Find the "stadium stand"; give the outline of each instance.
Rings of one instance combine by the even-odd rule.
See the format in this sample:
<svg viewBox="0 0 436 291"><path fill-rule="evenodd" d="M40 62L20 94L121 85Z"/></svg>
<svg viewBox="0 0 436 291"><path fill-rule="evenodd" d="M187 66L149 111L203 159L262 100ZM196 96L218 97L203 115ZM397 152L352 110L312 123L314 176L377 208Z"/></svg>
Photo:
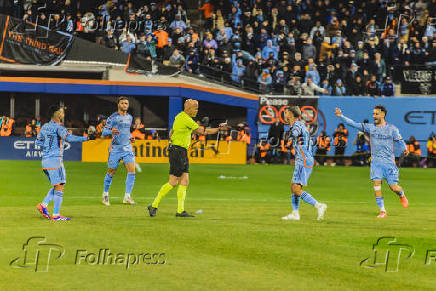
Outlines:
<svg viewBox="0 0 436 291"><path fill-rule="evenodd" d="M15 16L47 26L51 29L65 31L125 53L136 53L151 62L161 62L192 74L256 91L280 94L300 93L300 84L310 89L303 92L307 94L393 96L397 93L389 77L397 84L400 80L400 68L413 65L424 66L434 66L436 61L436 1L336 1L330 0L320 1L246 1L203 1L200 5L195 1L73 1L53 1L27 1L15 7Z"/></svg>

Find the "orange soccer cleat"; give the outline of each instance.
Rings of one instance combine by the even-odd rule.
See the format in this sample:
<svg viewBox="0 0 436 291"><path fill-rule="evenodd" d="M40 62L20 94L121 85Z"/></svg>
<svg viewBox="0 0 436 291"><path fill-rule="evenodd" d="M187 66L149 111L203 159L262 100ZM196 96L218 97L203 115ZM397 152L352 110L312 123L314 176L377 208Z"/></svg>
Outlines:
<svg viewBox="0 0 436 291"><path fill-rule="evenodd" d="M400 197L401 204L402 204L404 208L407 208L409 205L409 203L405 195L401 196L403 197Z"/></svg>
<svg viewBox="0 0 436 291"><path fill-rule="evenodd" d="M387 217L387 213L385 211L381 211L379 215L378 214L377 218L386 218Z"/></svg>

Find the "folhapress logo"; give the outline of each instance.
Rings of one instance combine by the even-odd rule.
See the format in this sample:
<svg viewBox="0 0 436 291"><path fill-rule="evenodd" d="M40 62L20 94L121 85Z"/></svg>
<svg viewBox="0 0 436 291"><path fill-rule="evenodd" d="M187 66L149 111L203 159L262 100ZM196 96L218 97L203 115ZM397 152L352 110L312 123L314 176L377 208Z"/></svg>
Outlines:
<svg viewBox="0 0 436 291"><path fill-rule="evenodd" d="M380 237L377 241L373 246L373 254L369 257L363 260L360 264L362 267L371 268L383 268L387 272L398 272L400 263L405 261L412 257L415 253L415 249L411 246L406 244L398 244L395 237Z"/></svg>
<svg viewBox="0 0 436 291"><path fill-rule="evenodd" d="M22 245L23 252L21 256L15 259L10 262L10 266L14 268L26 268L34 270L36 272L47 272L50 264L60 259L64 255L65 251L62 245L47 243L46 238L44 237L30 237L27 242Z"/></svg>

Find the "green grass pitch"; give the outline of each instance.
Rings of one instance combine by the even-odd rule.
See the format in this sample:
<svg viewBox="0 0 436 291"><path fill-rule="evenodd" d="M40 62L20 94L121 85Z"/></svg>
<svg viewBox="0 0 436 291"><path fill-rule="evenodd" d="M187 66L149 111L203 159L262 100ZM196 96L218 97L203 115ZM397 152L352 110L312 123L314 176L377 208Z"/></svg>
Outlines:
<svg viewBox="0 0 436 291"><path fill-rule="evenodd" d="M317 167L312 174L307 191L320 201L328 204L325 221L316 221L316 210L302 201L300 209L301 222L282 221L281 217L291 212L289 184L293 168L289 166L259 166L191 165L191 180L185 205L188 212L204 211L193 219L176 219L176 191L172 190L161 203L157 218L146 217L146 206L151 202L161 185L167 181L168 165L142 164L142 173L137 173L135 186L132 196L139 204L135 206L122 205L126 173L121 166L112 183L110 208L100 203L106 163L90 163L66 162L67 180L62 213L72 218L71 222L52 222L41 218L34 207L42 200L49 188L48 182L40 168L40 162L0 161L0 290L71 290L121 290L128 289L199 290L294 289L370 290L397 289L421 290L434 288L436 281L436 251L429 256L427 250L436 250L436 198L435 169L400 169L400 180L410 201L410 208L403 209L398 198L383 185L388 218L381 220L376 219L378 212L369 178L369 168ZM23 245L29 237L44 236L47 243L61 245L66 253L60 258L51 258L47 272L36 272L29 258L27 268L16 268L9 265L13 259L24 256ZM413 255L408 259L401 255L397 272L387 272L382 264L374 268L360 267L361 261L374 255L372 247L379 237L394 236L398 242L414 249ZM85 254L98 253L99 249L109 249L111 253L121 254L119 264L89 264L84 258L77 264L77 250L83 250ZM151 264L150 257L129 258L139 261L126 268L121 256L129 254L139 255L148 253L164 253L165 264ZM217 179L221 175L232 177L248 176L248 179Z"/></svg>

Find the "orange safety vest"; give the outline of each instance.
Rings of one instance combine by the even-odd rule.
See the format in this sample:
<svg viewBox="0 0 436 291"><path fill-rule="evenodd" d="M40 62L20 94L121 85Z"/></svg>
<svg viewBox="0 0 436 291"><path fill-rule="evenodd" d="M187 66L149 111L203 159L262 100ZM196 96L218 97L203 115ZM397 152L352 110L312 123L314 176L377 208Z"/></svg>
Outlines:
<svg viewBox="0 0 436 291"><path fill-rule="evenodd" d="M348 129L343 129L345 130L341 133L340 134L337 128L335 131L335 132L334 136L335 134L334 144L335 146L338 145L339 137L339 135L342 135L342 138L347 144L348 138L347 139L348 134Z"/></svg>
<svg viewBox="0 0 436 291"><path fill-rule="evenodd" d="M271 144L267 144L265 145L261 145L260 148L261 154L260 152L261 158L262 158L266 157L267 153L268 149L269 151L270 145Z"/></svg>
<svg viewBox="0 0 436 291"><path fill-rule="evenodd" d="M245 130L240 130L238 133L238 135L237 140L240 141L244 142L249 145L251 140L251 134L246 134Z"/></svg>
<svg viewBox="0 0 436 291"><path fill-rule="evenodd" d="M330 151L330 138L327 136L323 137L319 136L317 138L317 144L319 148L324 148L328 151Z"/></svg>
<svg viewBox="0 0 436 291"><path fill-rule="evenodd" d="M131 133L131 137L132 137L139 140L145 140L146 136L146 134L141 132L139 129L144 128L144 126L145 125L141 124L140 123L139 128L137 128Z"/></svg>
<svg viewBox="0 0 436 291"><path fill-rule="evenodd" d="M286 152L288 151L288 147L291 147L292 145L292 139L289 139L285 146L284 140L281 140L281 151ZM295 147L291 148L291 152L295 157L295 148L293 148Z"/></svg>
<svg viewBox="0 0 436 291"><path fill-rule="evenodd" d="M11 118L8 118L6 122L4 120L3 122L0 131L0 136L10 136L12 133L13 125L15 121Z"/></svg>
<svg viewBox="0 0 436 291"><path fill-rule="evenodd" d="M429 153L431 153L436 154L436 141L430 140L427 143L427 148Z"/></svg>
<svg viewBox="0 0 436 291"><path fill-rule="evenodd" d="M414 140L416 141L412 144L407 144L407 148L411 154L412 153L413 153L419 156L421 156L421 151L418 141Z"/></svg>
<svg viewBox="0 0 436 291"><path fill-rule="evenodd" d="M25 137L32 137L32 127L30 125L26 125L25 130Z"/></svg>

